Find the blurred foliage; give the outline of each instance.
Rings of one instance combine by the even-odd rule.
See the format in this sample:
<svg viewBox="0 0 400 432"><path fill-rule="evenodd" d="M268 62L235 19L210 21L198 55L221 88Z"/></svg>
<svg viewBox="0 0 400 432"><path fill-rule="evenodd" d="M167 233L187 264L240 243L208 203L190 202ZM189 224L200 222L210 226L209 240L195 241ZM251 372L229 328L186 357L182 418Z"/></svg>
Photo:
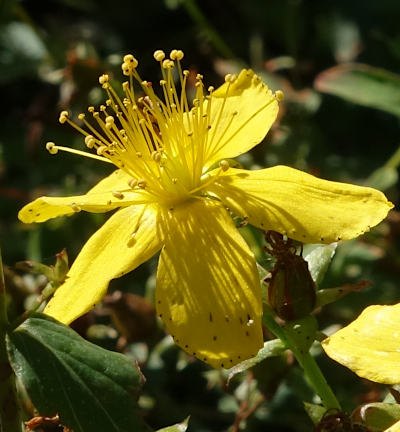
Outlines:
<svg viewBox="0 0 400 432"><path fill-rule="evenodd" d="M26 274L14 268L15 262L28 259L48 264L54 262L54 255L65 246L72 261L85 241L105 221L106 215L82 214L30 226L19 223L17 214L22 205L42 194L66 195L84 192L109 171L110 166L69 154L49 155L45 150L46 140L82 149L83 139L72 129L58 124L58 111L66 108L77 114L91 104L101 104L103 95L97 83L98 74L108 71L120 80L120 61L123 54L132 51L139 60L141 75L152 80L159 78L158 67L152 56L154 49L184 49L186 68L204 73L206 85L222 83L224 73L234 72L245 66L254 68L273 89L282 89L286 97L279 121L263 143L238 160L247 168L286 164L331 180L347 181L381 187L394 203L398 202L397 178L399 161L399 117L386 112L398 113L397 78L389 72L398 72L400 58L399 1L391 0L357 2L344 0L251 0L247 2L235 0L149 0L145 2L90 0L3 0L0 4L0 82L2 98L0 145L0 235L6 269L7 289L11 294L10 315L21 313L47 283L41 276ZM233 377L227 386L229 372L213 370L180 351L160 327L152 324L155 258L131 274L111 283L110 291L133 295L124 307L125 322L116 322L113 316L118 304L113 298L74 324L74 330L106 349L119 350L137 359L147 380L138 404L147 421L154 429L180 423L184 417L191 415L188 429L193 432L230 430L300 432L311 430L312 426L301 401L316 402L289 353L278 354ZM386 221L362 238L339 245L321 288L331 288L368 279L372 285L360 292L355 292L328 306L317 316L321 328L329 333L339 324L349 323L369 303L398 303L400 214L394 209ZM381 402L387 391L381 386L357 379L353 374L325 357L316 349L315 353L328 381L349 413L360 403ZM346 96L340 90L322 94L319 82L327 70L349 71L349 63L363 63L369 72L381 72L373 87L364 75L352 74L352 83L346 82ZM271 269L271 258L262 251L263 234L249 226L241 229L263 267ZM147 331L139 335L128 326L132 322L150 323ZM28 400L25 407L27 417L35 415ZM368 104L356 93L368 94ZM147 302L138 302L136 296L146 297Z"/></svg>

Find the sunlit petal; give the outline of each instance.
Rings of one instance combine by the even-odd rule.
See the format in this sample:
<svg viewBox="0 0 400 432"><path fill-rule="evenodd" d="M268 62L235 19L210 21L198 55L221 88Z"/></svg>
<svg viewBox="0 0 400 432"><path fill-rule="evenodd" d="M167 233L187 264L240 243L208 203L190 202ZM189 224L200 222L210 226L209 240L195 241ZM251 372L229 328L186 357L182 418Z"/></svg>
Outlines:
<svg viewBox="0 0 400 432"><path fill-rule="evenodd" d="M159 221L159 207L155 205L138 205L122 209L116 213L88 240L69 271L66 282L59 288L45 309L45 313L52 316L62 322L67 324L87 312L101 300L105 294L110 280L121 276L129 272L154 255L162 246L162 228Z"/></svg>
<svg viewBox="0 0 400 432"><path fill-rule="evenodd" d="M232 83L226 83L213 92L211 102L210 124L211 128L208 135L205 166L210 166L215 162L222 159L235 157L247 151L262 141L278 115L278 102L271 91L252 70L242 70L237 79Z"/></svg>
<svg viewBox="0 0 400 432"><path fill-rule="evenodd" d="M43 196L23 207L18 214L19 219L24 223L43 222L49 219L66 215L71 215L82 210L95 213L100 213L109 211L117 208L131 205L135 203L142 203L151 200L148 194L143 191L131 191L128 185L129 176L121 170L116 170L109 176L102 180L85 195L62 197L53 197Z"/></svg>
<svg viewBox="0 0 400 432"><path fill-rule="evenodd" d="M362 377L374 381L387 384L400 384L400 303L393 306L371 306L365 309L356 320L327 339L322 344L325 352L333 359L347 367Z"/></svg>
<svg viewBox="0 0 400 432"><path fill-rule="evenodd" d="M219 176L213 184L209 186L209 191L218 196L225 205L238 215L245 218L252 224L262 229L275 231L285 234L294 239L307 243L327 243L354 238L367 231L385 218L392 205L380 191L370 188L323 180L298 170L283 166L277 166L272 168L250 171L231 168Z"/></svg>
<svg viewBox="0 0 400 432"><path fill-rule="evenodd" d="M261 297L260 284L253 254L235 227L227 211L217 203L210 201L193 200L176 208L170 213L166 223L167 229L166 243L161 253L157 276L156 299L156 307L168 330L174 337L176 343L189 353L208 363L214 367L223 367L228 368L239 362L256 354L262 346L263 340L261 326Z"/></svg>

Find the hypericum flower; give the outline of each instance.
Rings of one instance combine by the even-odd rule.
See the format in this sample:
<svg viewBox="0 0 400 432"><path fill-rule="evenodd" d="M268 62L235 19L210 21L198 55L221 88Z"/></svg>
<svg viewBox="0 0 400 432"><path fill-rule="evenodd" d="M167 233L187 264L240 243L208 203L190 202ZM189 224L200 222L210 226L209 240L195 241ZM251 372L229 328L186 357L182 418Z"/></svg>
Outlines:
<svg viewBox="0 0 400 432"><path fill-rule="evenodd" d="M142 80L137 71L138 61L131 55L125 56L122 70L130 78L121 85L125 96L122 100L110 83L108 75L102 75L99 80L109 97L99 110L89 106L95 126L87 120L85 114L79 115L83 128L72 122L64 110L60 116L60 123L67 122L84 134L87 147L96 151L90 156L116 165L118 169L83 196L60 198L42 197L24 207L18 215L23 222L42 222L48 219L81 211L100 212L119 209L86 243L70 270L68 277L45 309L46 313L65 323L69 323L92 308L104 296L110 280L131 271L160 250L155 299L157 311L176 343L186 351L215 367L229 367L256 354L263 343L261 319L262 305L259 280L254 256L236 228L227 209L259 228L277 231L299 241L327 243L356 237L378 223L385 217L391 206L382 193L374 189L324 181L294 169L282 166L254 171L233 168L227 160L248 151L265 137L277 115L282 92L273 93L252 70L242 70L238 76L228 74L222 87L204 89L203 75L195 76L195 97L190 105L186 91L189 73L181 68L182 51L173 49L168 60L160 49L153 54L161 66L161 98L156 95L151 82ZM61 149L80 154L86 153L48 143L47 148L52 154Z"/></svg>
<svg viewBox="0 0 400 432"><path fill-rule="evenodd" d="M375 305L367 307L356 320L323 341L322 345L326 353L333 359L347 367L363 378L386 384L400 384L400 303L392 306L383 306Z"/></svg>

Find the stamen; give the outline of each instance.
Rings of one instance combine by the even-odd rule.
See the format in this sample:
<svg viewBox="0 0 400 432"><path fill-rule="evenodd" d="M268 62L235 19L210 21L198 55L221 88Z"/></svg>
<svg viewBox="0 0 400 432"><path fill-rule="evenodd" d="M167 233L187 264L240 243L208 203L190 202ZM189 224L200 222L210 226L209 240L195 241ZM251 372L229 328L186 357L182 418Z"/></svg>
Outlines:
<svg viewBox="0 0 400 432"><path fill-rule="evenodd" d="M112 195L116 198L122 200L124 197L124 195L119 191L112 191Z"/></svg>
<svg viewBox="0 0 400 432"><path fill-rule="evenodd" d="M282 102L284 99L284 94L281 90L277 90L275 93L275 98L276 98L278 102Z"/></svg>
<svg viewBox="0 0 400 432"><path fill-rule="evenodd" d="M96 155L78 150L66 147L60 146L55 145L55 144L50 142L46 144L46 149L52 154L56 154L59 150L71 153L90 158L102 161L103 162L109 163L113 163L113 162L106 158Z"/></svg>
<svg viewBox="0 0 400 432"><path fill-rule="evenodd" d="M164 51L160 50L156 50L153 55L156 61L162 62L164 60L165 56L165 55Z"/></svg>
<svg viewBox="0 0 400 432"><path fill-rule="evenodd" d="M224 160L221 160L219 163L220 168L225 172L229 169L230 165L229 165L228 161Z"/></svg>
<svg viewBox="0 0 400 432"><path fill-rule="evenodd" d="M71 203L71 207L73 211L77 213L81 211L81 207L75 203Z"/></svg>
<svg viewBox="0 0 400 432"><path fill-rule="evenodd" d="M57 154L58 152L58 148L57 150L56 146L54 142L48 142L46 145L46 149L48 150L50 154Z"/></svg>

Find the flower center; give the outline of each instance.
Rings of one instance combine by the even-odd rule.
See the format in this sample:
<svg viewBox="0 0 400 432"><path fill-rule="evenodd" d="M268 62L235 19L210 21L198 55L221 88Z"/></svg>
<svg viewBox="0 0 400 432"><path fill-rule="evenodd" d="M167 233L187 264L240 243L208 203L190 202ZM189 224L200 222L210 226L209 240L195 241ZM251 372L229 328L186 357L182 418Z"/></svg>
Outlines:
<svg viewBox="0 0 400 432"><path fill-rule="evenodd" d="M122 66L123 73L130 78L122 84L123 95L121 98L111 84L109 76L105 74L99 77L99 82L107 94L107 101L96 110L93 106L87 108L92 117L89 122L85 113L79 114L78 119L83 123L82 127L70 120L68 111L61 112L59 121L63 123L67 122L85 136L85 143L88 148L95 150L96 154L89 153L58 146L53 143L47 143L47 149L54 155L59 149L91 157L112 163L129 174L131 178L126 187L132 189L144 189L159 202L172 203L183 201L196 194L211 181L205 175L205 163L216 144L213 141L219 117L223 114L224 102L212 124L210 116L214 88L210 87L204 92L203 75L192 76L188 70L182 70L180 62L185 54L179 50L173 50L170 54L170 58L166 60L164 51L158 50L154 53L154 57L160 64L162 77L160 81L163 97L157 96L150 81L142 80L137 70L138 61L130 54L125 56ZM195 94L190 106L186 90L188 81L194 82ZM224 79L228 83L225 98L227 97L230 85L237 77L228 74ZM226 165L221 165L222 170L226 169ZM178 85L174 84L177 78Z"/></svg>

